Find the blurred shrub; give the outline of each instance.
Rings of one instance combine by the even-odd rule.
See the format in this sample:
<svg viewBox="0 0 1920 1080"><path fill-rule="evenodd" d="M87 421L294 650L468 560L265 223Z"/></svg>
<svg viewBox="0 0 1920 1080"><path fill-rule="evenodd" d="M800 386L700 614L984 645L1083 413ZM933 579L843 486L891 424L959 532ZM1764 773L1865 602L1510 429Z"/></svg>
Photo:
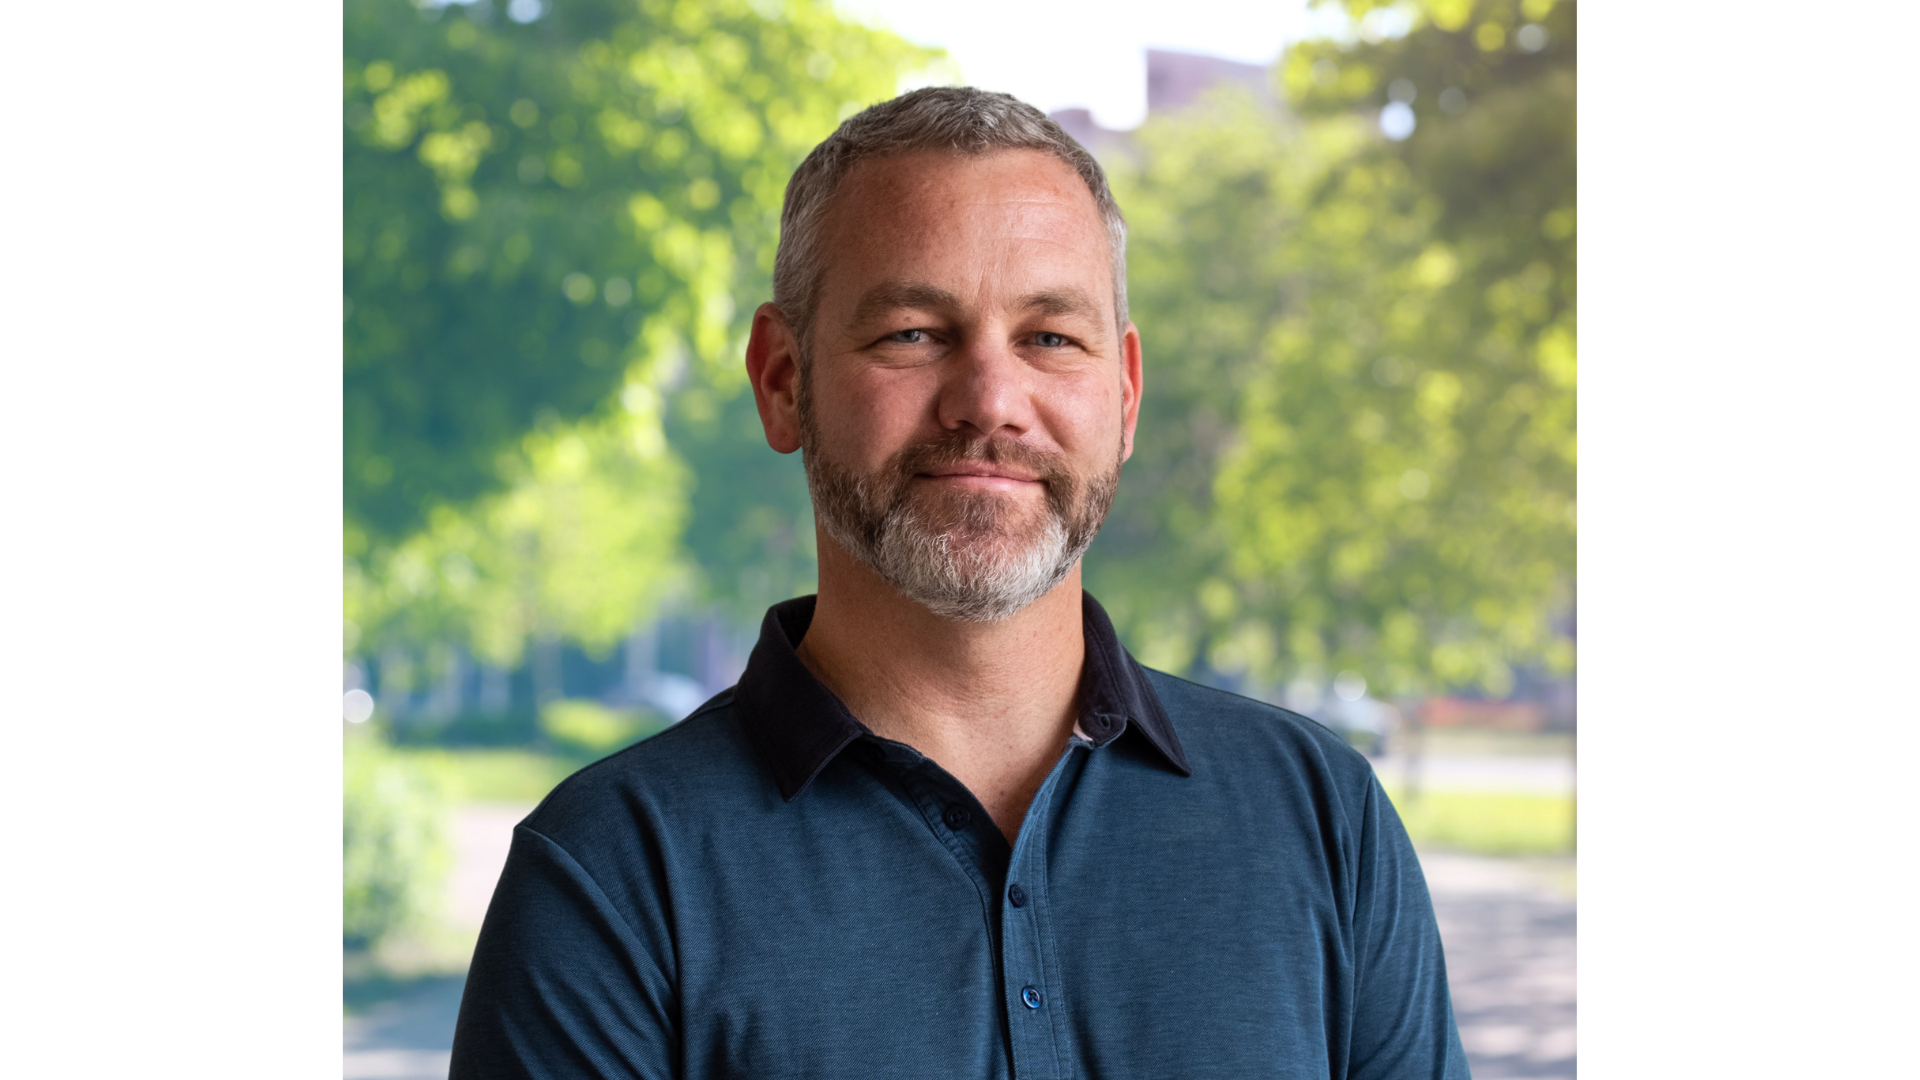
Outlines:
<svg viewBox="0 0 1920 1080"><path fill-rule="evenodd" d="M434 914L452 854L443 816L445 786L426 767L390 751L374 732L351 734L344 746L343 940L350 947L371 947L394 932L418 926Z"/></svg>
<svg viewBox="0 0 1920 1080"><path fill-rule="evenodd" d="M559 749L599 757L617 750L656 732L665 726L658 718L642 710L612 708L590 700L564 699L550 702L541 707L540 729Z"/></svg>
<svg viewBox="0 0 1920 1080"><path fill-rule="evenodd" d="M421 717L409 717L407 721L389 729L392 742L397 746L483 747L523 747L537 742L541 735L537 713L529 706L505 711L467 711L450 718L438 720Z"/></svg>

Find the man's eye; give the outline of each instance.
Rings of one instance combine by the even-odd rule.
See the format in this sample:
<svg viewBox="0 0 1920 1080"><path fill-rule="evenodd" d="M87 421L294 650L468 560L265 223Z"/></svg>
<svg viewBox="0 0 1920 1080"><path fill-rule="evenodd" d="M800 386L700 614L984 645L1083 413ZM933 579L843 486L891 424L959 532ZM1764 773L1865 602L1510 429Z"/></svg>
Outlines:
<svg viewBox="0 0 1920 1080"><path fill-rule="evenodd" d="M1035 343L1042 348L1059 348L1068 344L1068 339L1056 333L1048 332L1041 332L1035 335Z"/></svg>
<svg viewBox="0 0 1920 1080"><path fill-rule="evenodd" d="M889 335L887 340L899 343L916 344L923 343L926 339L925 331L918 329L908 329L895 332Z"/></svg>

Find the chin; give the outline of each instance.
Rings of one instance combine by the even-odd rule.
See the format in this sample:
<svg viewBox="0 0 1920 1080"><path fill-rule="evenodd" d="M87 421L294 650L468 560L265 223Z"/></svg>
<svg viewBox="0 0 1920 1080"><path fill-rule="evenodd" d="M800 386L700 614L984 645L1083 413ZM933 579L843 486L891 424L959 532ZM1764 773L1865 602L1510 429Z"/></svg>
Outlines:
<svg viewBox="0 0 1920 1080"><path fill-rule="evenodd" d="M915 506L890 521L869 561L896 589L942 617L971 622L995 622L1011 617L1057 586L1077 563L1081 550L1073 545L1059 519L1044 509L1030 515L1006 506L1002 498L971 496L963 500L940 500L945 505Z"/></svg>
<svg viewBox="0 0 1920 1080"><path fill-rule="evenodd" d="M967 550L979 559L1025 559L1028 550L1044 541L1052 518L1044 500L1027 500L1009 492L957 492L953 490L939 490L908 500L908 510L924 530L940 537L957 553Z"/></svg>

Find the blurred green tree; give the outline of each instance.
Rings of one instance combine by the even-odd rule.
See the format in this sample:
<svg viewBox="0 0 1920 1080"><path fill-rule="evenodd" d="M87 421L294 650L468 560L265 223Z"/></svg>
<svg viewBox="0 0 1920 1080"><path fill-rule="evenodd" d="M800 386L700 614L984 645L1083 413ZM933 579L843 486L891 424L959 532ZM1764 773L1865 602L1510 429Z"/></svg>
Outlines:
<svg viewBox="0 0 1920 1080"><path fill-rule="evenodd" d="M391 640L468 639L484 657L517 659L521 634L552 634L603 646L657 601L683 530L702 586L720 595L785 588L811 575L804 483L797 469L736 468L759 434L741 423L743 303L766 293L784 184L798 160L848 112L893 94L902 75L928 64L935 54L839 19L815 0L557 0L526 25L508 19L487 2L424 8L405 0L347 0L345 27L345 509L350 611L363 649ZM652 559L644 571L614 567L614 556ZM673 452L644 448L671 428Z"/></svg>
<svg viewBox="0 0 1920 1080"><path fill-rule="evenodd" d="M1089 579L1150 663L1180 671L1206 667L1266 686L1356 669L1383 695L1470 686L1505 692L1519 663L1569 670L1572 642L1553 623L1572 604L1575 456L1574 5L1546 0L1434 0L1389 6L1352 0L1352 35L1293 47L1281 65L1291 118L1224 95L1207 109L1144 127L1137 167L1117 169L1116 183L1132 224L1132 301L1149 352L1143 438L1112 520L1089 562Z"/></svg>
<svg viewBox="0 0 1920 1080"><path fill-rule="evenodd" d="M501 465L509 486L459 508L442 504L431 510L428 525L403 541L348 564L346 599L348 624L381 644L456 641L468 645L481 660L509 669L520 665L529 642L554 647L564 638L602 654L632 629L634 619L671 595L684 576L679 541L686 516L686 468L670 454L661 431L655 400L647 385L635 382L624 395L629 407L604 421L545 426L528 434ZM543 697L559 691L557 671L535 671Z"/></svg>

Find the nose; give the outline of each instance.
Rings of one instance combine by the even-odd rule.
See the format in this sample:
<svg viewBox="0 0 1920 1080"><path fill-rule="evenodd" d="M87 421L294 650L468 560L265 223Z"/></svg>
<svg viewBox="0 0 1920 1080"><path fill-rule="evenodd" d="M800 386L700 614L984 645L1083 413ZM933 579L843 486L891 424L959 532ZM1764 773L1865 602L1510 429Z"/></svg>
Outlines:
<svg viewBox="0 0 1920 1080"><path fill-rule="evenodd" d="M1034 424L1035 416L1031 380L1033 372L1008 342L974 339L949 354L944 362L938 406L939 420L944 430L968 431L979 437L1024 435Z"/></svg>

